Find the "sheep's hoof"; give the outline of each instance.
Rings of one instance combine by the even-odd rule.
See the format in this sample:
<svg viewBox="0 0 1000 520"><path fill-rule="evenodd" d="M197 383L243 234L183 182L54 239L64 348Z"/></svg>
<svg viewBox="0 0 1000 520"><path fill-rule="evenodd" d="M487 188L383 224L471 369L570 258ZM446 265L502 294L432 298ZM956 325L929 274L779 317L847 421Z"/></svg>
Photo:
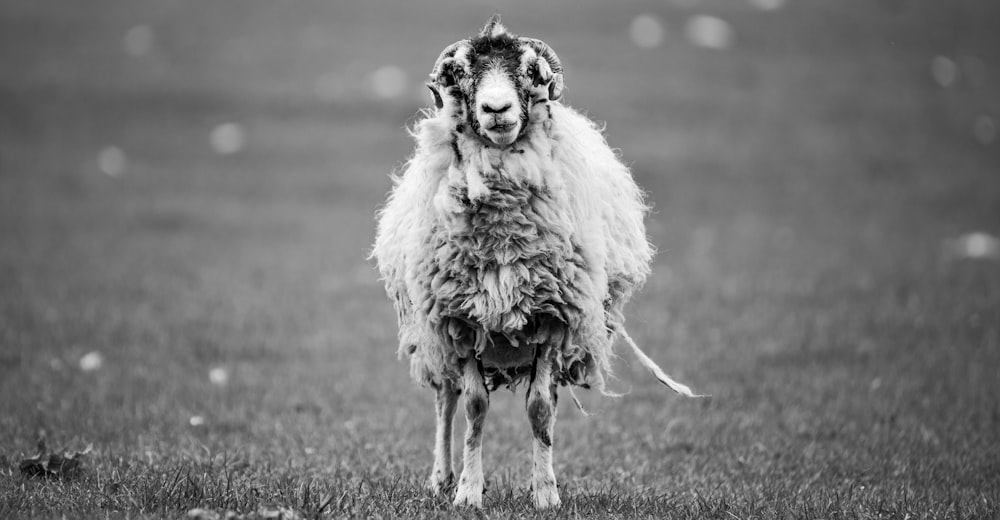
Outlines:
<svg viewBox="0 0 1000 520"><path fill-rule="evenodd" d="M449 473L445 475L437 473L432 473L427 484L427 488L433 495L438 495L453 489L455 485L454 473L449 472Z"/></svg>
<svg viewBox="0 0 1000 520"><path fill-rule="evenodd" d="M532 501L536 509L546 509L558 507L562 504L561 503L557 487L553 484L546 486L532 486Z"/></svg>
<svg viewBox="0 0 1000 520"><path fill-rule="evenodd" d="M483 484L477 486L471 485L464 485L460 482L453 504L457 507L471 507L479 509L483 508Z"/></svg>

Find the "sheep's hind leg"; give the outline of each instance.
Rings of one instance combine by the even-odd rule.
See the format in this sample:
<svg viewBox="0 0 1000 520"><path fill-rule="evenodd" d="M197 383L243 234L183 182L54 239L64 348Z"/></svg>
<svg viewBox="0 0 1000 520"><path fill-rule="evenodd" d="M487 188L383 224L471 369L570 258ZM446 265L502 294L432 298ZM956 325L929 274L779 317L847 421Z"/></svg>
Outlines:
<svg viewBox="0 0 1000 520"><path fill-rule="evenodd" d="M459 392L454 383L447 380L435 387L436 393L435 403L436 419L436 428L433 469L428 482L429 489L435 494L441 493L453 485L454 481L454 474L452 468L452 442L453 420L456 409Z"/></svg>
<svg viewBox="0 0 1000 520"><path fill-rule="evenodd" d="M484 480L482 462L482 446L483 426L489 407L489 396L482 374L482 368L478 360L469 358L463 366L463 391L465 399L467 426L463 456L463 468L459 481L454 504L458 506L470 506L481 508L483 502Z"/></svg>
<svg viewBox="0 0 1000 520"><path fill-rule="evenodd" d="M527 391L526 407L533 434L533 464L530 484L533 504L540 509L555 507L561 505L553 468L552 443L556 413L556 388L552 378L552 364L547 355L540 355L536 360L533 377Z"/></svg>

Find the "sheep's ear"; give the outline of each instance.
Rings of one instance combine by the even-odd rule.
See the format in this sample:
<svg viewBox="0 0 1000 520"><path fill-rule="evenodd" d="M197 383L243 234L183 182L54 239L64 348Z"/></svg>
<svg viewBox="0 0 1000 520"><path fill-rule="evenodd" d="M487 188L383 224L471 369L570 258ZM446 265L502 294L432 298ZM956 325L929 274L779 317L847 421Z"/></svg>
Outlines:
<svg viewBox="0 0 1000 520"><path fill-rule="evenodd" d="M556 54L549 45L540 40L531 38L520 38L520 41L532 48L537 54L539 58L544 60L548 65L552 73L552 79L548 86L550 100L558 100L562 95L564 86L563 79L563 68L561 62Z"/></svg>
<svg viewBox="0 0 1000 520"><path fill-rule="evenodd" d="M532 81L535 87L547 84L549 100L556 101L561 97L563 89L563 75L560 73L554 73L546 59L538 59L535 65Z"/></svg>
<svg viewBox="0 0 1000 520"><path fill-rule="evenodd" d="M464 77L465 70L462 64L453 58L448 58L442 62L439 68L439 72L437 77L431 79L441 86L446 87L450 87L456 85L458 81Z"/></svg>
<svg viewBox="0 0 1000 520"><path fill-rule="evenodd" d="M552 72L550 67L546 60L542 59L536 59L533 67L532 68L533 73L532 76L533 86L537 87L549 83L552 78Z"/></svg>
<svg viewBox="0 0 1000 520"><path fill-rule="evenodd" d="M437 89L437 87L434 83L430 82L426 84L426 85L432 94L436 108L440 109L444 107L443 100L440 94Z"/></svg>
<svg viewBox="0 0 1000 520"><path fill-rule="evenodd" d="M550 100L555 101L561 98L564 89L563 74L557 73L552 75L553 77L548 86Z"/></svg>

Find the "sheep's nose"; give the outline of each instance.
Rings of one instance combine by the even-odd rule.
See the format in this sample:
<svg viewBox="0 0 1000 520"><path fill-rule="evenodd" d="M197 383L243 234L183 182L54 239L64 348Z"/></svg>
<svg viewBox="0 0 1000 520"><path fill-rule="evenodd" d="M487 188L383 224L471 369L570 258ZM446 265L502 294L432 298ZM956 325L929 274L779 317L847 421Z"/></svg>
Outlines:
<svg viewBox="0 0 1000 520"><path fill-rule="evenodd" d="M485 113L496 114L500 114L505 112L511 108L512 104L509 102L503 105L493 104L492 106L489 102L485 102L480 105L482 109Z"/></svg>

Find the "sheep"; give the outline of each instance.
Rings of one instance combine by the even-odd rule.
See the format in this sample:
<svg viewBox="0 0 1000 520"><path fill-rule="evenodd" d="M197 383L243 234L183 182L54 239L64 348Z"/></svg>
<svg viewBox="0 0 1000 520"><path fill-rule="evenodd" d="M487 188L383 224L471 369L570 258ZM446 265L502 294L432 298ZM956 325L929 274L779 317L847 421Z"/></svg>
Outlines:
<svg viewBox="0 0 1000 520"><path fill-rule="evenodd" d="M464 394L467 424L461 472L453 504L481 508L483 499L482 437L491 391L527 382L526 409L533 435L533 461L529 485L534 506L540 509L561 505L551 460L558 386L582 386L606 393L613 342L621 337L661 382L683 395L694 396L689 388L672 380L635 345L624 329L623 306L648 275L654 251L646 237L643 219L648 209L629 171L606 142L598 125L559 101L564 89L563 68L557 55L544 41L512 35L494 14L477 36L447 46L436 61L427 84L435 103L411 129L417 147L378 214L377 234L372 253L398 314L400 356L409 356L412 378L435 391L436 427L433 468L427 486L437 494L455 484L451 463L452 423L459 395Z"/></svg>

